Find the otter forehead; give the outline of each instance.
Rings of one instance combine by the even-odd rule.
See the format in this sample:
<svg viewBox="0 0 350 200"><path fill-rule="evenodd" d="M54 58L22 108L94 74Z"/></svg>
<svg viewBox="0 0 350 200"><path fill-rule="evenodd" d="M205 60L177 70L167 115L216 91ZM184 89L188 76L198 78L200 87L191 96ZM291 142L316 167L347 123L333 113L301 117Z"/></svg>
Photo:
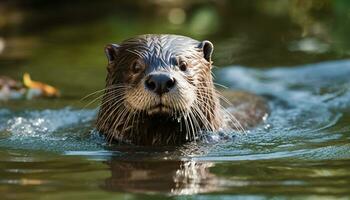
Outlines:
<svg viewBox="0 0 350 200"><path fill-rule="evenodd" d="M143 59L145 63L149 66L158 67L170 67L168 66L176 64L178 57L187 57L191 56L192 59L200 56L199 52L200 52L199 46L200 42L191 38L183 36L175 35L156 35L150 34L148 35L143 35L132 38L122 42L121 47L125 52L129 53L134 54Z"/></svg>

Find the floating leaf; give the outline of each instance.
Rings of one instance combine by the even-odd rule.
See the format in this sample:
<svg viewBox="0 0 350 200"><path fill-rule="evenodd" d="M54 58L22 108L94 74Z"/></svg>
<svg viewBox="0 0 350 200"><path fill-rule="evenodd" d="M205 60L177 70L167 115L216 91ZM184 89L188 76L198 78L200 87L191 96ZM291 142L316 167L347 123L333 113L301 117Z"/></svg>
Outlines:
<svg viewBox="0 0 350 200"><path fill-rule="evenodd" d="M26 87L30 89L33 89L41 91L42 95L42 96L51 97L59 97L60 95L60 94L59 90L52 86L41 82L35 81L33 81L28 73L25 73L23 76L23 82Z"/></svg>

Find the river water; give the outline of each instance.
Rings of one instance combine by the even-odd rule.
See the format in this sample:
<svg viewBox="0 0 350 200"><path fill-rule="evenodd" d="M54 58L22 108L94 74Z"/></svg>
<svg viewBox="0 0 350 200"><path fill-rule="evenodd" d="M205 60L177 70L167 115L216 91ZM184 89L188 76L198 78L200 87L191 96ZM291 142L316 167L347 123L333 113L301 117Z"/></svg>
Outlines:
<svg viewBox="0 0 350 200"><path fill-rule="evenodd" d="M62 97L55 99L17 100L0 103L0 199L196 199L200 200L215 199L348 199L350 195L350 69L348 35L349 7L347 1L335 0L327 4L312 3L305 5L299 1L292 0L273 5L270 1L248 1L219 1L222 3L206 3L170 4L163 7L159 4L117 2L111 3L85 3L86 1L68 4L63 1L54 5L44 3L30 4L0 3L9 17L0 16L0 47L0 70L0 74L20 79L24 72L29 72L34 80L39 80L53 85L61 89ZM110 42L118 42L133 35L151 32L184 34L199 39L209 39L215 44L214 63L220 67L214 68L215 82L227 86L227 90L245 90L262 96L267 100L271 112L264 123L244 134L233 132L226 135L208 135L209 141L200 141L176 147L143 147L110 145L92 129L97 114L99 101L89 104L96 96L83 100L84 96L104 87L106 60L103 53L103 46ZM177 16L186 10L183 25L163 13L173 12ZM18 19L22 15L22 21L6 26L6 19ZM176 10L166 10L175 4ZM198 20L205 18L208 24Z"/></svg>
<svg viewBox="0 0 350 200"><path fill-rule="evenodd" d="M232 139L218 139L213 142L197 142L174 148L155 148L110 146L96 134L92 132L92 123L96 114L96 109L78 109L71 106L57 109L35 109L15 111L8 109L0 109L1 130L0 151L1 168L0 189L7 198L26 196L35 199L39 193L44 198L61 198L73 195L93 196L104 198L116 196L127 197L162 198L162 195L197 194L194 199L209 199L219 197L237 196L258 198L273 195L283 196L322 195L349 195L350 173L350 84L350 61L344 60L287 68L280 67L264 70L235 66L224 68L216 71L217 81L232 88L255 92L265 97L270 105L271 113L265 123L245 134L232 133Z"/></svg>

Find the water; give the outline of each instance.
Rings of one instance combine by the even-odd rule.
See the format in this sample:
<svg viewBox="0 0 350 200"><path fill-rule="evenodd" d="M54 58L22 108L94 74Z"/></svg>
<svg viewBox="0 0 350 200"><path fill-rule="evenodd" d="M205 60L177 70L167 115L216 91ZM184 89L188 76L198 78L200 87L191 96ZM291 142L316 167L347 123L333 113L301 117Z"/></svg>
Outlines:
<svg viewBox="0 0 350 200"><path fill-rule="evenodd" d="M98 135L90 132L96 113L95 109L80 109L70 108L16 111L1 108L0 113L2 137L0 141L1 151L1 172L0 187L7 198L36 197L36 191L49 199L76 196L111 198L115 196L135 198L142 194L150 194L149 198L162 198L162 195L197 194L193 199L236 196L257 198L272 195L284 196L289 195L297 197L308 194L319 195L349 195L350 171L350 120L350 83L348 79L350 75L350 61L345 60L288 68L277 68L262 70L236 66L228 67L216 72L222 83L236 88L254 92L267 98L271 108L271 113L266 122L245 135L237 135L232 139L209 143L202 142L189 144L174 148L166 148L120 147L107 145Z"/></svg>
<svg viewBox="0 0 350 200"><path fill-rule="evenodd" d="M64 95L58 99L19 100L0 103L0 199L205 199L350 199L350 97L349 22L349 2L340 0L335 0L330 3L322 0L302 2L298 1L247 1L193 2L173 4L169 1L143 1L131 3L127 1L80 1L68 4L64 1L51 4L40 0L33 4L12 0L16 3L0 2L0 27L0 74L20 79L24 72L29 72L34 80L40 80L58 87ZM188 35L200 40L209 39L215 44L214 58L216 82L227 86L229 90L243 90L253 92L267 99L271 112L266 121L246 134L232 133L228 135L210 136L210 142L200 141L176 147L135 147L110 145L92 130L99 101L85 106L97 96L81 100L86 95L104 87L106 59L103 54L103 46L108 43L121 40L136 34L150 33L172 33Z"/></svg>

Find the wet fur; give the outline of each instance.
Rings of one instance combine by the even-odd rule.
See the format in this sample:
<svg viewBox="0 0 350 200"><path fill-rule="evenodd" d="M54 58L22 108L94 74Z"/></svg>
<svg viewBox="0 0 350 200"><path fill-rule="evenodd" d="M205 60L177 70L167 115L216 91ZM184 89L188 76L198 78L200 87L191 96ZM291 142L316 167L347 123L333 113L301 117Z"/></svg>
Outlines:
<svg viewBox="0 0 350 200"><path fill-rule="evenodd" d="M187 37L174 35L143 35L124 41L120 46L107 46L106 51L109 60L106 86L96 124L98 130L107 136L107 140L140 145L175 145L196 140L203 131L215 132L221 129L229 129L229 120L233 129L244 130L236 118L229 114L220 104L219 95L214 86L211 70L212 66L211 57L212 47L210 42L200 42ZM146 75L154 72L171 73L178 83L175 89L163 95L159 98L156 94L146 90L143 83ZM135 61L145 69L141 73L133 73L130 67ZM179 70L179 61L187 61L188 69L184 72ZM166 107L161 110L152 108L161 100Z"/></svg>

